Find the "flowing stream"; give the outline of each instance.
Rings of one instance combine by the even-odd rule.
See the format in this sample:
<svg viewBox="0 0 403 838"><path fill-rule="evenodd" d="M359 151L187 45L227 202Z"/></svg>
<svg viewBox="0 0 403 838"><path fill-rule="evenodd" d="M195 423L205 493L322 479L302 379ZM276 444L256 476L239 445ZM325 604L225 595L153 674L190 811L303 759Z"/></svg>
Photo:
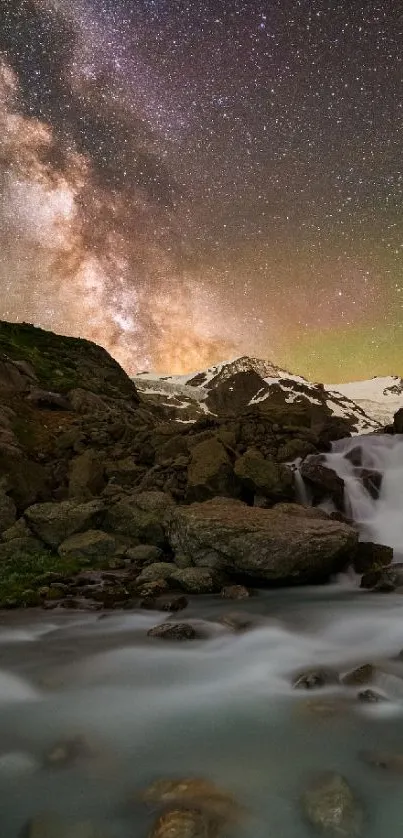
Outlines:
<svg viewBox="0 0 403 838"><path fill-rule="evenodd" d="M199 621L206 635L202 640L173 644L146 637L148 628L166 619L166 615L144 611L106 615L27 612L0 615L0 812L1 838L17 838L29 818L48 811L72 823L91 820L105 838L147 838L157 814L139 801L139 791L159 777L206 777L228 790L248 809L248 818L228 834L243 838L307 838L312 834L301 813L299 798L313 771L326 769L344 774L365 811L364 838L401 838L403 825L403 776L366 765L359 756L364 748L403 754L403 629L403 596L372 594L359 590L354 580L345 577L326 587L262 591L244 603L230 603L214 597L194 598L179 620ZM329 459L347 479L351 507L367 535L402 549L403 440L396 438L370 437L337 443ZM297 671L326 664L341 673L364 663L376 664L375 688L390 699L378 704L364 704L357 699L358 687L331 686L310 692L293 690L291 681ZM380 500L373 502L359 495L354 473L344 455L351 445L364 445L365 459L384 473ZM77 735L86 735L94 754L67 767L47 766L45 756L58 741ZM241 612L252 628L242 633L232 633L220 621L231 612Z"/></svg>

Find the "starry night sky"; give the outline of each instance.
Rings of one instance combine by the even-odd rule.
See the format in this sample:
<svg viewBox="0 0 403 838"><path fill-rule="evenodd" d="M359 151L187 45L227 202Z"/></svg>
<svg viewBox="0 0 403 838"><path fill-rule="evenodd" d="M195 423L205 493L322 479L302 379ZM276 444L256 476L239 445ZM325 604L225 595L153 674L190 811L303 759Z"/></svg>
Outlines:
<svg viewBox="0 0 403 838"><path fill-rule="evenodd" d="M1 285L0 318L29 321L62 332L90 337L105 345L129 371L151 368L179 373L244 353L268 358L311 379L337 382L381 374L403 374L403 11L396 0L357 2L320 0L9 0L0 0L0 279Z"/></svg>

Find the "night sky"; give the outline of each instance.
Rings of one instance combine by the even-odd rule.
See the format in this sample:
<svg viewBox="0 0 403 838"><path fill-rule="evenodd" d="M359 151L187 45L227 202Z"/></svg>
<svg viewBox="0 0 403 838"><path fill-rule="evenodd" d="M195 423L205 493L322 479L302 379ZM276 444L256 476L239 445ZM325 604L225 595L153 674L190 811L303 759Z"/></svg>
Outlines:
<svg viewBox="0 0 403 838"><path fill-rule="evenodd" d="M105 346L131 372L147 369L181 373L244 353L270 359L311 379L337 382L382 374L403 374L403 13L397 0L338 0L52 0L0 0L0 251L0 318L27 321L65 333L92 338Z"/></svg>

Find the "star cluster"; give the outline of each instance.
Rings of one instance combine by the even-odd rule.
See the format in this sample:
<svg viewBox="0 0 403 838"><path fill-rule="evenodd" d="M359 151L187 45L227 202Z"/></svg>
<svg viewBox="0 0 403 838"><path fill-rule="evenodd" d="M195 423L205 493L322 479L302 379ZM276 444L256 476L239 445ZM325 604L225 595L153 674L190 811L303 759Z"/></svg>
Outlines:
<svg viewBox="0 0 403 838"><path fill-rule="evenodd" d="M402 139L403 119L402 70L403 16L394 0L333 3L327 0L96 0L4 0L0 8L0 49L2 56L0 88L0 186L3 198L0 214L0 280L4 288L0 316L28 320L66 332L92 337L105 345L130 370L148 367L180 372L240 353L265 356L314 379L335 381L387 373L403 373L403 296Z"/></svg>

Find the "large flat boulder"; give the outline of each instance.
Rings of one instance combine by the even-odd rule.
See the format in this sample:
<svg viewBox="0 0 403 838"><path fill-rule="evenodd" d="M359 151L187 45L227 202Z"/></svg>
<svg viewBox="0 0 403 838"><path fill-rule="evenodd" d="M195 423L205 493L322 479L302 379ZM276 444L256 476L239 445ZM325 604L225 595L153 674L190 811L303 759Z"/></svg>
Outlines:
<svg viewBox="0 0 403 838"><path fill-rule="evenodd" d="M295 516L277 508L265 509L248 506L236 500L220 498L186 507L178 507L172 511L168 537L172 548L180 554L191 557L193 565L216 568L235 574L241 574L274 583L295 584L324 580L347 565L353 558L359 536L349 525L323 517Z"/></svg>
<svg viewBox="0 0 403 838"><path fill-rule="evenodd" d="M188 500L203 501L216 495L229 496L235 496L237 482L230 459L223 444L217 438L209 438L196 445L191 452L191 460L188 467Z"/></svg>
<svg viewBox="0 0 403 838"><path fill-rule="evenodd" d="M72 500L59 503L52 503L36 504L25 510L25 518L31 531L46 544L53 548L57 548L63 542L73 534L95 528L98 524L104 510L104 504L100 500L95 500L84 503L78 503Z"/></svg>

